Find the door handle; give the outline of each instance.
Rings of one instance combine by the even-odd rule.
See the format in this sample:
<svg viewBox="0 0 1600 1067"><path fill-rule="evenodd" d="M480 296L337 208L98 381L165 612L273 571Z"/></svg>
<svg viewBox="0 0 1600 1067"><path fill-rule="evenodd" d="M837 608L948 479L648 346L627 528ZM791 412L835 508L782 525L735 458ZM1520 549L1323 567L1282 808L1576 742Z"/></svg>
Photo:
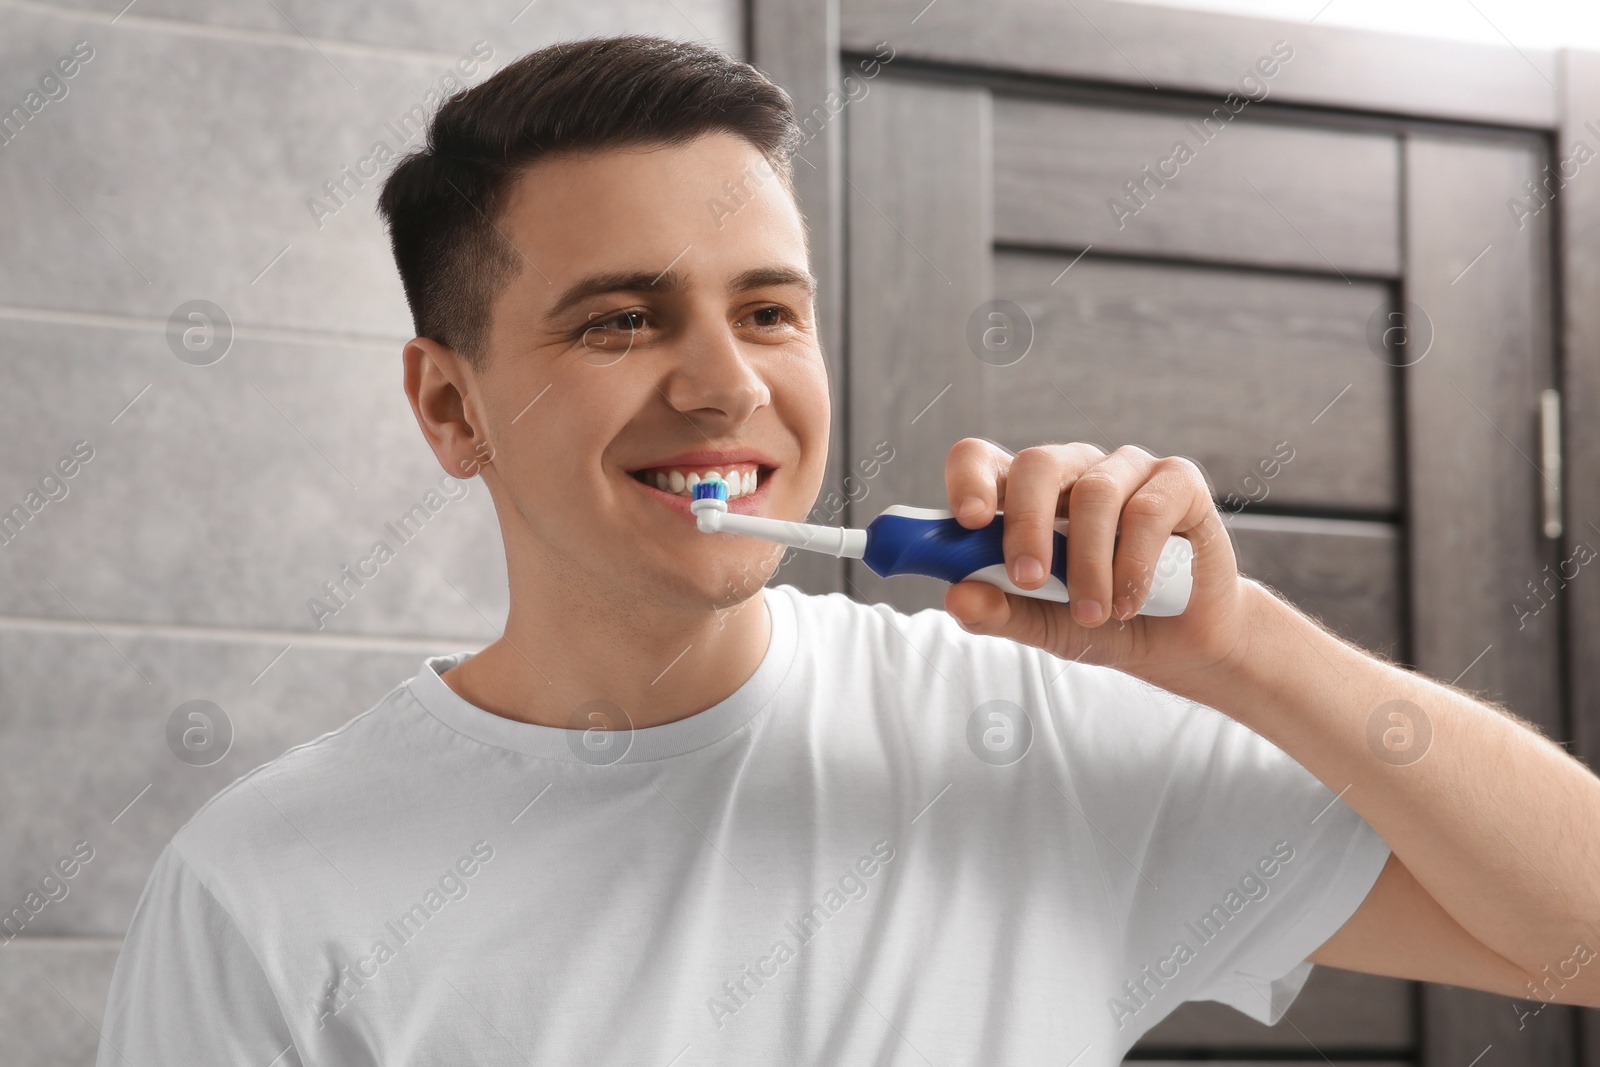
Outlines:
<svg viewBox="0 0 1600 1067"><path fill-rule="evenodd" d="M1546 389L1542 392L1540 409L1541 463L1541 484L1543 508L1543 533L1547 539L1560 539L1562 532L1561 503L1562 458L1560 429L1561 393L1555 389Z"/></svg>

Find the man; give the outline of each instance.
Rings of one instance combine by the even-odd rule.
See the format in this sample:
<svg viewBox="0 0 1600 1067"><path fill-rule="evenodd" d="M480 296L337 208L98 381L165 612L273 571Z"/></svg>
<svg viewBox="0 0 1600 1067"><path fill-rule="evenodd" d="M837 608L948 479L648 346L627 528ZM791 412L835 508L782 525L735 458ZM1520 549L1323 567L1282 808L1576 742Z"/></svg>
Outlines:
<svg viewBox="0 0 1600 1067"><path fill-rule="evenodd" d="M797 133L788 98L751 68L698 45L631 37L562 44L526 56L441 107L425 147L397 164L380 197L417 330L404 352L405 388L423 433L447 472L484 477L500 517L512 597L505 634L480 652L431 657L368 713L248 774L204 806L158 858L114 974L99 1064L706 1063L1117 1063L1139 1037L1184 1000L1217 999L1272 1024L1317 963L1600 1007L1600 780L1513 717L1363 654L1242 576L1203 477L1190 462L1080 444L1042 445L1013 455L979 438L956 442L945 467L951 507L974 529L1005 508L1007 569L1021 588L1041 585L1054 516L1070 516L1069 608L960 582L940 610L910 614L768 583L782 551L762 541L695 529L687 486L714 471L732 486L734 510L800 520L820 490L831 418L804 233L787 172ZM1173 532L1195 542L1194 595L1181 617L1136 617L1158 549ZM1403 766L1376 757L1364 738L1372 711L1389 702L1432 725L1432 750Z"/></svg>

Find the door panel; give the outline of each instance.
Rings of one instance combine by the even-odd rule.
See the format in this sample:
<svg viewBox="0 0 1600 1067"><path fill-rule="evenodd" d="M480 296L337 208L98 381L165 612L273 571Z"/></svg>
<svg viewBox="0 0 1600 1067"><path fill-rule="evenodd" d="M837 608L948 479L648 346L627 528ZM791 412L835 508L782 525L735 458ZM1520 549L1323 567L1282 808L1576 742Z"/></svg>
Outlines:
<svg viewBox="0 0 1600 1067"><path fill-rule="evenodd" d="M1244 484L1265 459L1293 455L1268 482L1262 503L1393 513L1397 509L1394 369L1375 358L1365 343L1366 320L1389 296L1385 285L1153 263L1084 258L1063 275L1072 255L996 255L995 293L1020 305L1033 322L1033 348L1015 365L986 368L986 423L1004 431L997 440L1012 450L1041 441L1083 439L1109 449L1131 442L1158 454L1187 455L1205 468L1220 499L1232 490L1242 500L1260 498L1262 489Z"/></svg>
<svg viewBox="0 0 1600 1067"><path fill-rule="evenodd" d="M1408 270L1404 290L1416 309L1412 329L1432 327L1433 345L1407 372L1410 587L1415 623L1415 663L1420 670L1507 706L1554 737L1561 736L1558 660L1559 610L1542 606L1557 594L1553 583L1540 595L1529 587L1556 569L1558 543L1542 537L1537 403L1540 390L1553 382L1550 324L1548 213L1520 225L1505 203L1530 180L1538 180L1544 161L1535 144L1413 135L1406 148ZM1491 1044L1510 1061L1529 1064L1573 1063L1571 1008L1547 1007L1525 1026L1512 999L1440 986L1424 986L1426 1065L1468 1063Z"/></svg>
<svg viewBox="0 0 1600 1067"><path fill-rule="evenodd" d="M995 103L996 233L999 241L1175 256L1391 278L1399 274L1399 144L1392 135L1243 123L1224 105L1156 111L1093 107L1001 97Z"/></svg>
<svg viewBox="0 0 1600 1067"><path fill-rule="evenodd" d="M1528 588L1557 562L1553 543L1541 535L1538 395L1552 380L1546 216L1520 229L1505 200L1539 175L1543 161L1533 147L1412 136L1407 149L1410 260L1405 291L1435 333L1432 347L1408 371L1407 415L1410 470L1412 589L1418 626L1416 664L1436 676L1451 680L1483 654L1459 683L1489 699L1508 701L1516 712L1555 734L1560 728L1555 659L1558 612L1538 610L1543 602Z"/></svg>
<svg viewBox="0 0 1600 1067"><path fill-rule="evenodd" d="M1402 530L1394 523L1241 513L1227 518L1241 571L1273 588L1338 635L1366 649L1397 660L1403 658L1402 597L1404 567Z"/></svg>

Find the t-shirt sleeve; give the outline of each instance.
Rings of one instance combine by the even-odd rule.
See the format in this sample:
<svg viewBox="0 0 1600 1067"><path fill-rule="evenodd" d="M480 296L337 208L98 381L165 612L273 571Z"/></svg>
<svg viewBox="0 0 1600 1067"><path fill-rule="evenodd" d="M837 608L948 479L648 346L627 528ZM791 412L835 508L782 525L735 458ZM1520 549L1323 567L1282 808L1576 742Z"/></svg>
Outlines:
<svg viewBox="0 0 1600 1067"><path fill-rule="evenodd" d="M1387 844L1363 817L1287 753L1229 716L1120 672L1054 660L1055 672L1065 676L1048 691L1077 805L1094 827L1100 869L1122 924L1123 970L1111 984L1111 1011L1147 1029L1183 1000L1218 1000L1269 1026L1280 1021L1312 972L1307 957L1340 928L1366 897L1391 853Z"/></svg>
<svg viewBox="0 0 1600 1067"><path fill-rule="evenodd" d="M262 1067L301 1067L280 1007L256 956L233 920L171 842L159 856L137 905L113 972L95 1067L126 1067L130 1064L258 1064Z"/></svg>

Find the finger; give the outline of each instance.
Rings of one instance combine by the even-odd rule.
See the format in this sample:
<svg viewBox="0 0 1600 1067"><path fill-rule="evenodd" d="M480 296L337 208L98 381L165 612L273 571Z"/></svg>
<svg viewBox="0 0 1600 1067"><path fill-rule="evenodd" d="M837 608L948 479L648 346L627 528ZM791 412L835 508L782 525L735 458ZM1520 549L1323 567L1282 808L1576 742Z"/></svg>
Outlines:
<svg viewBox="0 0 1600 1067"><path fill-rule="evenodd" d="M1118 619L1132 618L1146 601L1163 551L1176 526L1189 513L1193 497L1202 494L1209 503L1210 493L1198 471L1182 459L1168 457L1155 460L1152 474L1128 499L1122 508L1114 559L1111 598L1111 617Z"/></svg>
<svg viewBox="0 0 1600 1067"><path fill-rule="evenodd" d="M1194 559L1191 565L1194 587L1193 597L1203 602L1211 602L1223 596L1239 578L1237 559L1228 529L1210 494L1208 485L1207 493L1191 497L1189 509L1174 527L1174 532L1188 538L1195 547Z"/></svg>
<svg viewBox="0 0 1600 1067"><path fill-rule="evenodd" d="M1122 627L1096 631L1077 626L1064 605L1009 593L987 583L969 580L952 584L945 593L945 609L966 631L980 635L1000 637L1044 649L1061 658L1092 664L1114 664L1125 661L1132 651L1132 628Z"/></svg>
<svg viewBox="0 0 1600 1067"><path fill-rule="evenodd" d="M1097 626L1108 620L1112 593L1114 553L1124 505L1148 479L1155 457L1134 446L1122 446L1077 478L1069 490L1066 576L1073 617L1084 626Z"/></svg>
<svg viewBox="0 0 1600 1067"><path fill-rule="evenodd" d="M969 632L1002 637L1043 648L1054 648L1053 639L1059 636L1059 628L1048 623L1047 608L1059 609L1061 605L1008 593L991 584L974 580L967 580L951 584L945 595L945 609Z"/></svg>
<svg viewBox="0 0 1600 1067"><path fill-rule="evenodd" d="M992 522L1000 501L1007 470L1014 455L993 442L981 438L969 437L956 442L947 456L945 478L951 510L963 526L970 529L982 528Z"/></svg>
<svg viewBox="0 0 1600 1067"><path fill-rule="evenodd" d="M1082 441L1063 445L1042 445L1024 450L1015 457L1008 472L1002 505L1005 515L1003 549L1008 577L1021 588L1034 589L1046 584L1051 573L1056 520L1064 515L1062 493L1077 477L1105 458L1105 453L1096 446Z"/></svg>
<svg viewBox="0 0 1600 1067"><path fill-rule="evenodd" d="M1061 446L1044 445L1025 448L1014 457L1007 475L1004 509L1005 518L1002 542L1007 575L1015 585L1026 589L1038 588L1048 580L1052 556L1054 528L1060 507L1063 487L1089 461Z"/></svg>

